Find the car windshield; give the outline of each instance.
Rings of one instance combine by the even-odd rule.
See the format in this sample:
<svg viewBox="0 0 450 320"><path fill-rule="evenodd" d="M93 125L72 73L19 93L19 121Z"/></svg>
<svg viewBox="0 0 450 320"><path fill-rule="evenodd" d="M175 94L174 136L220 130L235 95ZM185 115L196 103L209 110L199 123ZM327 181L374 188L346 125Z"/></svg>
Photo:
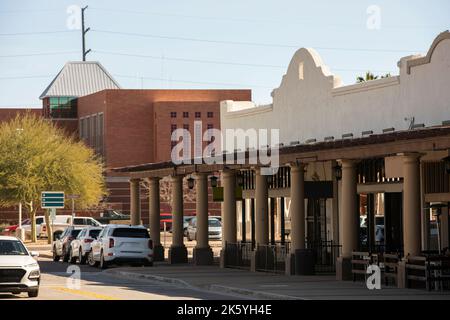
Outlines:
<svg viewBox="0 0 450 320"><path fill-rule="evenodd" d="M149 235L147 230L146 229L136 228L115 228L112 234L113 237L136 238L149 238Z"/></svg>
<svg viewBox="0 0 450 320"><path fill-rule="evenodd" d="M28 255L28 253L26 249L23 244L19 241L15 240L0 240L0 256L7 255L22 255L20 256Z"/></svg>
<svg viewBox="0 0 450 320"><path fill-rule="evenodd" d="M219 220L215 219L209 219L209 227L221 227L221 224Z"/></svg>

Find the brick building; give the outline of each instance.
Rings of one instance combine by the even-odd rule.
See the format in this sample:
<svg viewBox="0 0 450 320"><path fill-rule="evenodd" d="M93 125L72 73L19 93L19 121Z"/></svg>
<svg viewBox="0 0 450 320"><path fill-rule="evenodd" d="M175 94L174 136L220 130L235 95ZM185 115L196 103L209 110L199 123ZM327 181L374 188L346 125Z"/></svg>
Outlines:
<svg viewBox="0 0 450 320"><path fill-rule="evenodd" d="M201 121L203 131L210 128L220 128L220 100L251 100L251 90L152 90L148 89L136 90L122 89L119 85L99 62L68 62L56 76L40 96L43 103L43 109L34 109L31 111L51 120L70 134L79 138L96 151L103 159L107 168L165 161L169 161L172 147L171 132L177 128L187 129L194 137L194 121ZM127 178L108 175L106 178L109 195L106 201L106 205L128 213L130 204L129 183ZM170 190L168 185L164 190L165 181L161 181L162 197L161 212L170 212ZM141 188L143 222L148 223L148 203L145 183ZM185 214L193 214L195 209L195 196L186 192ZM7 121L23 109L0 109L0 121ZM220 203L211 203L211 214L220 214ZM0 214L0 220L10 220L15 216Z"/></svg>

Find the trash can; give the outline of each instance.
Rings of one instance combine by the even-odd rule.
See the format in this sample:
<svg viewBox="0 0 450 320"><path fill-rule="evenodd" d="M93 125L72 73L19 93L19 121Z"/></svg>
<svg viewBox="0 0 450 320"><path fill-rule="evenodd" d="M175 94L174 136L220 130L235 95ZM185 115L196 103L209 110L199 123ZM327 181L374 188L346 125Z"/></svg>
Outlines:
<svg viewBox="0 0 450 320"><path fill-rule="evenodd" d="M314 250L308 249L298 249L296 250L295 251L295 274L298 275L314 275L315 273L315 254Z"/></svg>

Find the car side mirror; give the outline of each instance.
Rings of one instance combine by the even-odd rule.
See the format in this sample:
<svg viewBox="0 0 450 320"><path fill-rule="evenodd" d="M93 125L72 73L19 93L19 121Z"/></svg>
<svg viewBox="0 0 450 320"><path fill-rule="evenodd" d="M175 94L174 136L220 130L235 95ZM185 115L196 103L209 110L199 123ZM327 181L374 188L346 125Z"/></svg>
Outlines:
<svg viewBox="0 0 450 320"><path fill-rule="evenodd" d="M39 257L39 252L35 251L30 251L30 255L33 257Z"/></svg>

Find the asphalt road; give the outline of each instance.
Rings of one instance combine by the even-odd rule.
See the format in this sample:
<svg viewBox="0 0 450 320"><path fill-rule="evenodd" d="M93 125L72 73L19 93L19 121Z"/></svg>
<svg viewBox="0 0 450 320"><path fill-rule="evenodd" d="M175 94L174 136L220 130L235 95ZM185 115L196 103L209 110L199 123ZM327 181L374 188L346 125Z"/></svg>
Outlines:
<svg viewBox="0 0 450 320"><path fill-rule="evenodd" d="M159 300L192 300L203 299L208 300L225 299L232 299L233 297L197 290L178 287L174 285L146 280L139 280L127 279L101 272L99 269L87 266L71 265L67 263L55 262L47 258L39 258L39 262L41 270L41 281L39 297L30 299L46 300ZM18 295L14 295L6 293L0 293L0 299L29 299L26 293Z"/></svg>

